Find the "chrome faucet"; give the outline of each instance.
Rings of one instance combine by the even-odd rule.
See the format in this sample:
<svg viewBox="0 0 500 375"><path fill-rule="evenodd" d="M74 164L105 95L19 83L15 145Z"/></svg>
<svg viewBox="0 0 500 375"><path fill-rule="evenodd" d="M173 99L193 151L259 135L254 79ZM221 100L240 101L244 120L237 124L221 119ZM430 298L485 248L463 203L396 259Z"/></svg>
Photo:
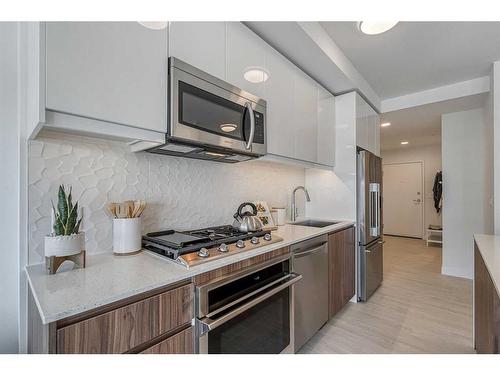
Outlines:
<svg viewBox="0 0 500 375"><path fill-rule="evenodd" d="M296 219L298 215L298 210L296 206L296 192L299 190L303 190L305 194L306 201L309 202L311 201L309 194L307 190L304 186L298 186L293 190L292 194L291 207L291 220L293 223Z"/></svg>

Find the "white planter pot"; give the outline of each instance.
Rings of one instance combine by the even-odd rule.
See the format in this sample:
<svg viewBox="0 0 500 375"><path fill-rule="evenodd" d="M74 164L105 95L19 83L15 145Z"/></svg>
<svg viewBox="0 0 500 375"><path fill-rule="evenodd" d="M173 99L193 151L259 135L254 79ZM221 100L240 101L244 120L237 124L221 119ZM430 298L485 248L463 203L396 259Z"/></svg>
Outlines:
<svg viewBox="0 0 500 375"><path fill-rule="evenodd" d="M80 232L77 234L59 236L55 236L49 235L45 236L45 244L44 248L46 257L55 256L67 256L74 255L79 253L83 250L85 250L85 232Z"/></svg>
<svg viewBox="0 0 500 375"><path fill-rule="evenodd" d="M120 219L116 218L113 221L113 252L118 255L124 255L140 251L142 247L141 240L141 218L124 218Z"/></svg>

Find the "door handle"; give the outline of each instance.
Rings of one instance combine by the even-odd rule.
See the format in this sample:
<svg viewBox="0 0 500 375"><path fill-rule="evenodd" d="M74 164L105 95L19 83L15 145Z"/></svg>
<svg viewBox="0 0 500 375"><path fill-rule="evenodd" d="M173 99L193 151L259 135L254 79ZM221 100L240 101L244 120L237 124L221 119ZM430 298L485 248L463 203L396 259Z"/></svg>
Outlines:
<svg viewBox="0 0 500 375"><path fill-rule="evenodd" d="M421 199L414 199L413 202L417 203L421 203Z"/></svg>
<svg viewBox="0 0 500 375"><path fill-rule="evenodd" d="M296 253L295 252L293 256L295 259L299 258L312 254L324 249L325 247L325 243L317 247L300 252Z"/></svg>
<svg viewBox="0 0 500 375"><path fill-rule="evenodd" d="M380 204L381 206L380 183L369 183L369 204L370 210L369 214L370 218L369 229L371 236L380 236L380 227L381 220L380 216L381 210Z"/></svg>
<svg viewBox="0 0 500 375"><path fill-rule="evenodd" d="M249 150L251 147L254 139L255 131L255 118L254 113L251 102L246 102L245 105L249 113L250 119L250 128L251 126L249 138L247 144L245 145L245 149Z"/></svg>

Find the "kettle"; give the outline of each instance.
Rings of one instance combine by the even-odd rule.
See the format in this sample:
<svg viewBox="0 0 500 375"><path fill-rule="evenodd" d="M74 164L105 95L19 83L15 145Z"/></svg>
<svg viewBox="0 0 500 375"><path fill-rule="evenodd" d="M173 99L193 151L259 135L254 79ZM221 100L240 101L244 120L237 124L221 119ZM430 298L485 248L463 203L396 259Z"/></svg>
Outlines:
<svg viewBox="0 0 500 375"><path fill-rule="evenodd" d="M245 202L239 206L237 212L233 216L235 220L233 223L233 227L241 232L252 232L260 230L263 228L263 224L261 220L257 216L257 208L254 204L249 202ZM242 209L248 206L252 208L252 212L247 211L242 213Z"/></svg>

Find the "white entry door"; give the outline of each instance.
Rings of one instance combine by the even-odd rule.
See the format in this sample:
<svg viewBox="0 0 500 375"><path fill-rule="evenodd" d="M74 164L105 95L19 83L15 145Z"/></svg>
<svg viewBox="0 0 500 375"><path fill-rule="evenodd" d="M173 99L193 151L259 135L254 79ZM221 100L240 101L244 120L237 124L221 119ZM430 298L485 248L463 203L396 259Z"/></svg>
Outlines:
<svg viewBox="0 0 500 375"><path fill-rule="evenodd" d="M383 214L384 234L419 238L423 238L423 167L422 162L410 162L408 163L387 164L383 165Z"/></svg>

